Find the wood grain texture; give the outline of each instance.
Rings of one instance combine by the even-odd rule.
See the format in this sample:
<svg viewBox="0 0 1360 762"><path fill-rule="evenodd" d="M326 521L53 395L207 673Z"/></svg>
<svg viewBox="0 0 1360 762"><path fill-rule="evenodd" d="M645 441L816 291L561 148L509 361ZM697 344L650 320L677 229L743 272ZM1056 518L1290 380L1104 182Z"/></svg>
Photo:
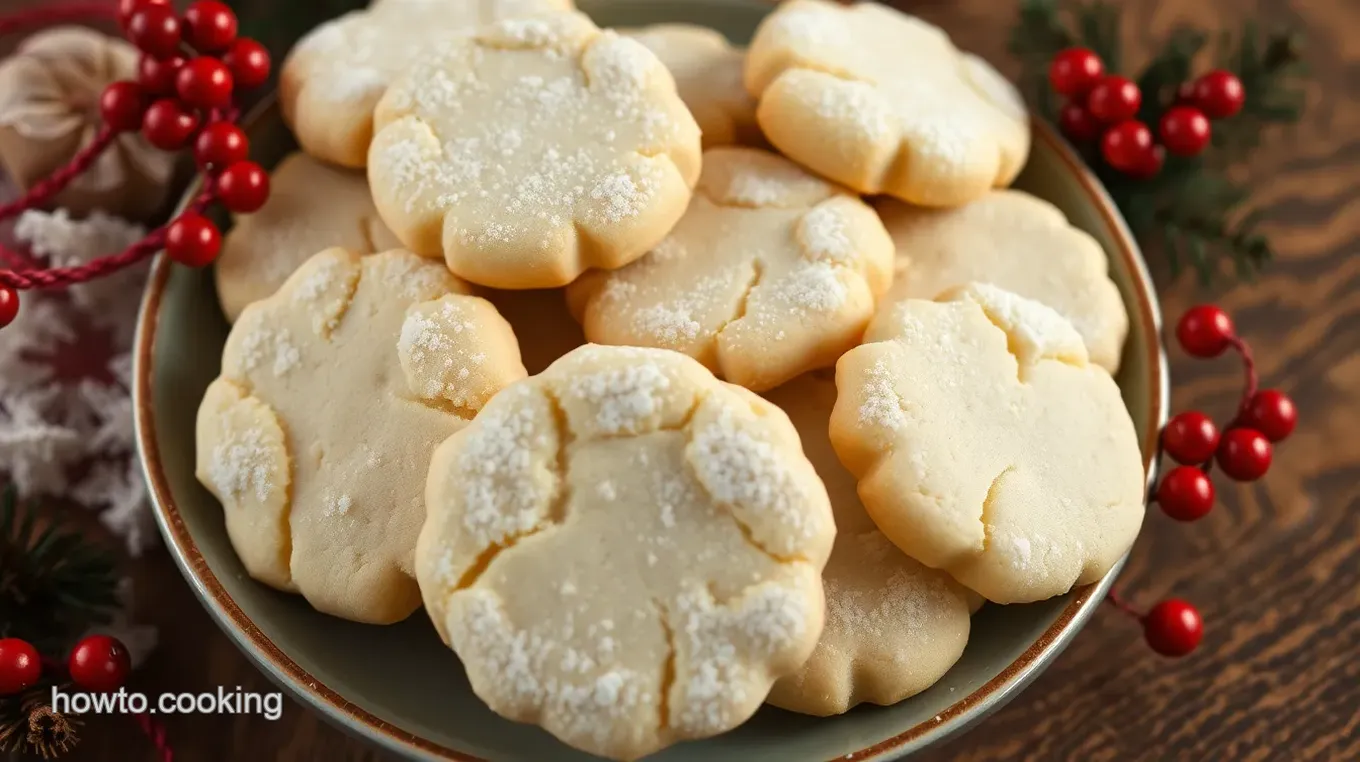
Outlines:
<svg viewBox="0 0 1360 762"><path fill-rule="evenodd" d="M1130 598L1145 604L1172 595L1194 601L1208 622L1201 652L1182 661L1168 662L1147 651L1133 622L1109 610L1097 616L1062 657L1013 703L961 738L913 759L922 762L1174 760L1360 760L1360 394L1360 39L1360 5L1350 0L1131 0L1126 3L1125 48L1135 63L1176 25L1189 22L1215 29L1252 13L1267 21L1295 24L1307 33L1315 77L1306 124L1270 138L1248 170L1280 256L1257 282L1201 289L1187 279L1173 283L1150 251L1169 322L1195 302L1214 300L1229 311L1260 357L1263 383L1290 393L1301 407L1298 433L1280 449L1268 478L1253 485L1218 484L1220 503L1208 519L1188 527L1151 513L1119 586ZM141 596L138 615L159 627L163 643L135 684L143 692L192 691L219 684L263 691L274 689L213 625L165 553L157 552L133 566ZM167 723L179 759L377 760L386 758L290 700L279 722L252 717L173 717ZM904 1L900 4L948 29L962 46L1002 62L1015 4L983 0ZM1173 412L1197 407L1225 420L1240 389L1239 369L1230 360L1194 362L1173 349ZM110 760L154 758L127 718L99 718L89 724L77 759Z"/></svg>

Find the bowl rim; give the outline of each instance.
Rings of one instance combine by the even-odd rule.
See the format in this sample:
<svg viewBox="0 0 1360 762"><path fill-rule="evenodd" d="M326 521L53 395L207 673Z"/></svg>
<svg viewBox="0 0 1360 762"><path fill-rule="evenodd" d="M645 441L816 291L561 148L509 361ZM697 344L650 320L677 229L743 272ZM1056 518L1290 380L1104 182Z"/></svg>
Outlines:
<svg viewBox="0 0 1360 762"><path fill-rule="evenodd" d="M460 762L490 762L480 757L452 749L402 729L350 702L300 666L252 622L213 573L183 521L162 465L153 404L154 352L163 296L174 263L161 252L156 256L139 310L134 344L133 393L135 436L154 514L168 550L203 605L230 639L276 682L336 724L390 750L414 758ZM1034 679L1068 644L1093 613L1123 567L1127 554L1101 580L1074 591L1073 598L1049 628L1006 668L940 714L873 745L836 758L840 762L895 759L928 741L933 744L959 733L999 708ZM1169 397L1168 363L1160 337L1162 319L1155 289L1135 239L1106 191L1069 145L1048 124L1037 118L1031 120L1035 142L1042 142L1074 176L1116 241L1114 255L1123 261L1132 275L1132 289L1138 309L1129 316L1139 321L1148 340L1149 410L1145 431L1158 432L1166 420ZM1157 436L1148 436L1142 447L1147 486L1156 478ZM272 110L276 105L269 101L257 108L250 122Z"/></svg>

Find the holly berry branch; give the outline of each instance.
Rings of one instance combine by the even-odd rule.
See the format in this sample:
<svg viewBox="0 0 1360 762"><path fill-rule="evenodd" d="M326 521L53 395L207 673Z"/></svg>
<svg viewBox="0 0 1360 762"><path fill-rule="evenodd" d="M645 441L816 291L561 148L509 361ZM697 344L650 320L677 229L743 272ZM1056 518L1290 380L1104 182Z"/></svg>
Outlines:
<svg viewBox="0 0 1360 762"><path fill-rule="evenodd" d="M196 0L177 16L169 0L118 0L117 5L85 2L47 5L0 19L0 32L75 18L115 17L129 40L141 51L136 80L111 83L100 96L99 110L103 123L97 136L68 163L16 201L0 206L0 219L7 219L48 202L110 147L120 134L137 131L155 148L176 152L192 146L194 158L205 179L204 190L184 213L123 251L76 267L50 268L22 253L0 249L0 256L11 268L0 270L0 329L14 321L19 309L19 290L60 287L100 277L140 261L162 249L176 262L197 268L212 263L221 249L221 233L204 212L216 200L232 212L247 213L260 209L269 195L269 177L262 167L248 160L249 141L235 122L239 115L238 99L242 92L266 83L271 67L269 53L258 41L238 35L238 20L230 8L217 0Z"/></svg>
<svg viewBox="0 0 1360 762"><path fill-rule="evenodd" d="M1211 36L1202 30L1184 29L1174 32L1135 80L1117 73L1123 64L1118 44L1119 12L1115 6L1098 0L1075 6L1069 17L1060 11L1058 0L1022 0L1019 21L1011 37L1011 49L1023 62L1022 86L1040 114L1052 120L1085 156L1141 241L1159 243L1168 255L1173 274L1190 265L1205 284L1230 263L1238 276L1250 277L1275 255L1269 241L1257 231L1257 216L1242 213L1251 187L1231 177L1228 170L1246 159L1269 126L1298 122L1303 109L1299 41L1288 32L1262 36L1254 23L1248 22L1239 35L1220 34L1217 67L1195 77L1191 75Z"/></svg>

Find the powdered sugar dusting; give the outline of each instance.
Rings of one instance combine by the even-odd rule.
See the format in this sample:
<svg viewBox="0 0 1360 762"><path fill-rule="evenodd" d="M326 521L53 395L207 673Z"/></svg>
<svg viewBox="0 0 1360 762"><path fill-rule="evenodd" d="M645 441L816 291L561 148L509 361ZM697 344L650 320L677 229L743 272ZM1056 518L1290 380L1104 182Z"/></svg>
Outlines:
<svg viewBox="0 0 1360 762"><path fill-rule="evenodd" d="M903 401L895 389L892 370L884 360L880 359L867 371L862 390L862 402L858 412L859 425L886 428L895 431L906 425L907 418L903 408Z"/></svg>
<svg viewBox="0 0 1360 762"><path fill-rule="evenodd" d="M603 435L633 434L640 433L660 411L662 401L659 396L671 387L670 378L655 364L631 364L625 367L581 375L572 379L567 387L567 394L576 399L586 401L598 410L594 424Z"/></svg>
<svg viewBox="0 0 1360 762"><path fill-rule="evenodd" d="M776 554L787 556L798 555L803 539L812 537L822 528L807 496L789 468L789 455L755 433L755 429L724 408L718 415L694 432L687 454L696 476L715 502L728 507L750 530L754 539Z"/></svg>
<svg viewBox="0 0 1360 762"><path fill-rule="evenodd" d="M571 647L545 628L519 629L510 620L495 593L474 589L457 593L460 616L450 618L450 641L467 664L479 694L493 696L492 705L504 711L522 711L532 708L541 709L547 725L556 734L580 744L588 741L598 748L609 745L613 735L645 706L653 716L658 699L655 677L621 666L606 668L598 660Z"/></svg>
<svg viewBox="0 0 1360 762"><path fill-rule="evenodd" d="M208 476L218 494L224 497L239 501L246 496L252 496L260 503L268 502L280 486L275 483L273 476L277 454L274 444L259 427L226 427L223 436L213 447L209 463Z"/></svg>
<svg viewBox="0 0 1360 762"><path fill-rule="evenodd" d="M479 326L465 297L450 296L433 303L420 304L410 309L402 325L397 344L398 353L413 393L430 400L444 400L457 408L476 410L497 391L497 379L487 378L487 356L483 343L487 339L479 331Z"/></svg>
<svg viewBox="0 0 1360 762"><path fill-rule="evenodd" d="M853 260L855 252L845 219L836 206L828 204L821 204L808 211L801 219L799 227L799 235L808 253L813 259L845 264Z"/></svg>
<svg viewBox="0 0 1360 762"><path fill-rule="evenodd" d="M1084 341L1071 323L1055 310L1039 302L1025 298L990 284L973 282L961 292L977 302L992 321L1007 334L1012 351L1021 365L1033 364L1042 359L1054 359L1085 364L1087 357Z"/></svg>
<svg viewBox="0 0 1360 762"><path fill-rule="evenodd" d="M753 664L761 664L794 647L806 637L809 603L801 588L766 582L749 590L731 606L718 606L706 589L687 590L676 601L677 637L684 637L687 674L676 676L680 699L672 710L674 726L686 733L701 737L725 731L737 722L731 710L748 702L747 687L757 683L751 671Z"/></svg>
<svg viewBox="0 0 1360 762"><path fill-rule="evenodd" d="M259 367L268 365L275 377L282 377L301 364L301 352L294 343L290 332L283 328L271 329L259 324L245 334L239 346L242 369L248 373ZM262 319L256 319L256 323L262 323Z"/></svg>
<svg viewBox="0 0 1360 762"><path fill-rule="evenodd" d="M538 453L556 451L555 433L543 428L540 421L553 419L545 398L526 386L508 388L498 399L498 404L484 408L477 420L477 425L468 431L457 465L457 482L462 485L463 525L479 548L487 548L536 529L547 519L548 504L558 479Z"/></svg>

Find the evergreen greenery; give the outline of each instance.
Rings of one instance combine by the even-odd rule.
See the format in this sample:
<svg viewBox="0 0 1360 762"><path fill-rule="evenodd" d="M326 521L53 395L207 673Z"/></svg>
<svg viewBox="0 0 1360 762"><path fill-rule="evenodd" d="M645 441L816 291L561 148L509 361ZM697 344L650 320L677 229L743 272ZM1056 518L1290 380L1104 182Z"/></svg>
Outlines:
<svg viewBox="0 0 1360 762"><path fill-rule="evenodd" d="M1242 208L1250 193L1250 186L1232 177L1229 171L1246 160L1268 127L1296 123L1302 115L1304 100L1299 38L1288 32L1263 33L1249 20L1238 33L1222 32L1214 36L1218 55L1212 65L1237 74L1247 94L1242 111L1232 117L1214 122L1212 144L1202 155L1188 158L1168 156L1162 172L1148 180L1135 179L1106 166L1094 146L1085 147L1087 159L1142 242L1160 244L1167 253L1173 274L1191 266L1204 284L1228 267L1241 277L1251 277L1275 254L1269 241L1256 230L1260 215L1242 213ZM1174 104L1178 87L1201 72L1195 65L1208 50L1211 34L1202 30L1182 29L1173 32L1136 78L1125 71L1119 44L1120 12L1115 4L1096 0L1064 9L1057 0L1021 0L1019 21L1011 37L1011 51L1023 61L1022 88L1039 113L1053 122L1062 101L1049 87L1046 74L1053 57L1066 47L1085 46L1101 57L1110 73L1123 72L1137 83L1144 97L1138 118L1155 131L1163 112Z"/></svg>

